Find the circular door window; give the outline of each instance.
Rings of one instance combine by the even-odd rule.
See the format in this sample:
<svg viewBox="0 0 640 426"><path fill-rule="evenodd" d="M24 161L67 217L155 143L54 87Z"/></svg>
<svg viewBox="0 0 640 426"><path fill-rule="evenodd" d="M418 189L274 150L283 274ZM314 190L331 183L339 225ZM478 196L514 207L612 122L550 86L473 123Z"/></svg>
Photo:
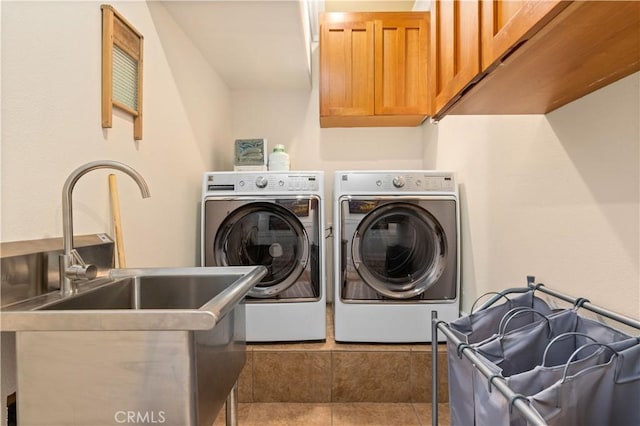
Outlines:
<svg viewBox="0 0 640 426"><path fill-rule="evenodd" d="M252 203L237 209L229 214L220 226L214 242L214 251L217 264L224 266L245 266L262 265L268 268L267 275L247 295L254 297L263 298L275 296L288 288L295 283L305 269L309 259L309 247L307 234L299 219L289 210L275 203Z"/></svg>
<svg viewBox="0 0 640 426"><path fill-rule="evenodd" d="M446 238L442 227L432 215L417 205L406 203L387 203L375 209L365 216L359 225L353 237L352 254L356 270L365 283L384 296L396 299L408 299L419 295L435 284L445 268L447 251Z"/></svg>

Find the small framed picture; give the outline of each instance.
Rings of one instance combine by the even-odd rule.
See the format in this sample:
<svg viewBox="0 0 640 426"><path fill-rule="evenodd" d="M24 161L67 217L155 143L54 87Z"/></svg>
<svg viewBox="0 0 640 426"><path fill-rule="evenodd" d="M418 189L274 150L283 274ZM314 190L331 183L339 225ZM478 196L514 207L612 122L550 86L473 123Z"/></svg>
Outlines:
<svg viewBox="0 0 640 426"><path fill-rule="evenodd" d="M268 161L267 152L267 140L262 138L260 139L239 139L235 140L235 155L234 166L266 166Z"/></svg>

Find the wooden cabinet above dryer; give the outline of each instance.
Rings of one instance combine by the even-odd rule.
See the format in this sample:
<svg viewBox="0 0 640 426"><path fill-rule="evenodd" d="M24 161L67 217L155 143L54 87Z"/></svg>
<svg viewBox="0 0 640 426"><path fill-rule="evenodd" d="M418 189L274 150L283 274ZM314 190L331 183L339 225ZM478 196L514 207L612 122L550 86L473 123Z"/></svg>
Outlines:
<svg viewBox="0 0 640 426"><path fill-rule="evenodd" d="M433 0L431 12L431 51L429 77L430 106L437 121L446 115L485 114L534 114L547 113L632 73L640 70L640 1L626 1L515 0L505 1L480 0Z"/></svg>
<svg viewBox="0 0 640 426"><path fill-rule="evenodd" d="M428 116L427 77L429 22L429 12L382 12L356 13L326 13L321 15L320 23L320 121L321 127L417 126Z"/></svg>

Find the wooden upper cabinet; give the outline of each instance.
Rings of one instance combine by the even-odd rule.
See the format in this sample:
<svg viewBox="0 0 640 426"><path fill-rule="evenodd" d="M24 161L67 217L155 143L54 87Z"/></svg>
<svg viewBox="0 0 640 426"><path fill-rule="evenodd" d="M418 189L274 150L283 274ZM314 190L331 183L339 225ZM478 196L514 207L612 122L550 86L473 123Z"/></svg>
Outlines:
<svg viewBox="0 0 640 426"><path fill-rule="evenodd" d="M434 0L432 10L430 72L429 92L433 119L438 120L448 114L530 114L547 113L634 72L640 70L640 1L498 0Z"/></svg>
<svg viewBox="0 0 640 426"><path fill-rule="evenodd" d="M429 113L427 98L427 73L429 26L429 12L372 12L368 13L326 13L321 15L320 38L320 127L401 126L418 126Z"/></svg>
<svg viewBox="0 0 640 426"><path fill-rule="evenodd" d="M570 1L554 0L481 0L481 59L483 72L496 63L498 60L507 56L517 48L532 35L546 24L563 9L569 5Z"/></svg>
<svg viewBox="0 0 640 426"><path fill-rule="evenodd" d="M373 21L364 21L352 16L353 20L331 21L323 22L320 37L320 79L320 116L360 116L373 115L374 111L374 25Z"/></svg>
<svg viewBox="0 0 640 426"><path fill-rule="evenodd" d="M427 93L427 81L426 74L428 59L428 22L423 16L414 19L408 18L392 18L375 20L375 114L420 115L428 114Z"/></svg>
<svg viewBox="0 0 640 426"><path fill-rule="evenodd" d="M473 82L480 72L480 6L478 0L436 0L432 2L431 17L431 52L429 64L429 89L431 112L435 113L454 103L467 86Z"/></svg>
<svg viewBox="0 0 640 426"><path fill-rule="evenodd" d="M556 0L434 0L432 4L431 21L431 54L429 62L429 84L431 115L441 116L481 79L488 70L519 47L521 43L536 32L571 2Z"/></svg>
<svg viewBox="0 0 640 426"><path fill-rule="evenodd" d="M547 113L592 92L640 70L640 1L525 1L513 8L499 2L483 0L483 66L489 64L464 91L454 105L434 113L436 120L447 114L534 114ZM487 34L487 27L494 23Z"/></svg>

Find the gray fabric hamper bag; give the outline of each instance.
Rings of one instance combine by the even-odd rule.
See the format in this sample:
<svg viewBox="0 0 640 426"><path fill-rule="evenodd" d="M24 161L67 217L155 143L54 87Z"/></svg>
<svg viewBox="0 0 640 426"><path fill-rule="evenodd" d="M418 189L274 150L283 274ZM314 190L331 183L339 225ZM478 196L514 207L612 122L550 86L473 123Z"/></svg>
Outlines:
<svg viewBox="0 0 640 426"><path fill-rule="evenodd" d="M543 355L550 341L558 335L569 332L580 332L588 335L596 341L605 343L623 340L631 336L597 321L587 319L578 315L577 311L573 309L568 309L548 316L546 320L533 323L508 332L503 335L485 342L474 348L476 352L484 356L488 360L502 368L504 376L508 376L529 370L541 364ZM550 365L564 364L576 348L573 340L563 340L554 345L547 354Z"/></svg>
<svg viewBox="0 0 640 426"><path fill-rule="evenodd" d="M530 398L531 404L546 420L549 426L579 425L584 426L600 426L604 425L621 426L640 426L640 344L635 343L632 347L614 352L607 363L587 368L563 378L550 387Z"/></svg>
<svg viewBox="0 0 640 426"><path fill-rule="evenodd" d="M550 366L539 365L528 371L504 377L500 368L487 361L487 365L493 370L495 375L505 382L513 392L528 397L533 396L543 391L562 379L566 366L565 364ZM488 391L487 396L477 408L476 413L478 424L497 425L526 426L528 423L518 410L512 409L510 403L499 391ZM584 350L588 354L584 358L573 360L568 371L574 374L587 368L608 362L612 353L609 348L597 348L593 350ZM635 337L609 344L615 351L620 351L638 344L639 340ZM576 339L576 342L584 340ZM484 358L479 354L479 358ZM487 380L487 390L489 389Z"/></svg>
<svg viewBox="0 0 640 426"><path fill-rule="evenodd" d="M581 317L575 310L570 309L550 315L547 320L525 326L479 345L476 349L477 354L484 360L486 365L495 370L496 380L508 380L509 377L532 370L542 364L543 355L546 355L546 364L551 366L564 365L577 348L593 341L607 343L623 341L632 337L602 323ZM475 397L474 395L476 424L489 424L494 425L509 424L509 402L498 399L491 393L489 381L478 371L474 369ZM571 339L558 340L550 347L549 343L563 333L580 333ZM577 361L592 356L597 349L593 348L578 354Z"/></svg>
<svg viewBox="0 0 640 426"><path fill-rule="evenodd" d="M508 297L505 303L480 310L449 323L449 328L458 339L469 345L476 345L496 337L499 331L499 327L505 316L515 309L524 308L532 309L545 315L552 313L551 307L543 300L535 296L533 290L510 299ZM461 358L455 345L450 342L447 343L449 400L451 425L470 426L475 425L474 400L474 368L468 360ZM530 312L513 319L511 327L517 328L542 319Z"/></svg>

